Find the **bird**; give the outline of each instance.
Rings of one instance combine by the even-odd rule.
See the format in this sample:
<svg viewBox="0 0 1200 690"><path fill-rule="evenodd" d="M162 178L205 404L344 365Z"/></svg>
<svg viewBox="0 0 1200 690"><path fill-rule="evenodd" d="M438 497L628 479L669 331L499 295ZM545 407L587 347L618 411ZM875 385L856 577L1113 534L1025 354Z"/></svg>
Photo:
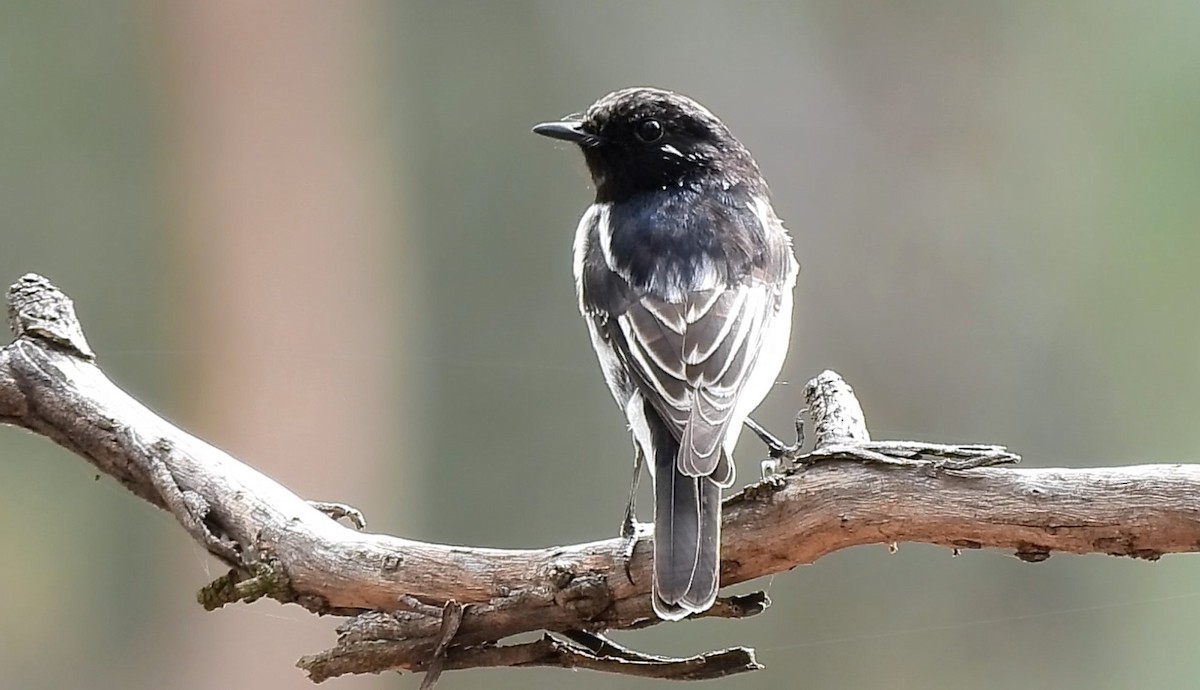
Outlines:
<svg viewBox="0 0 1200 690"><path fill-rule="evenodd" d="M608 93L581 113L533 126L533 133L579 145L593 184L596 196L578 223L573 245L573 271L579 305L607 386L626 417L639 458L644 458L654 484L652 605L657 617L675 621L713 606L720 577L721 490L733 484L735 472L732 455L744 422L774 386L789 347L794 287L799 270L789 234L773 209L768 187L754 159L724 123L696 101L679 93L650 87L632 87Z"/></svg>

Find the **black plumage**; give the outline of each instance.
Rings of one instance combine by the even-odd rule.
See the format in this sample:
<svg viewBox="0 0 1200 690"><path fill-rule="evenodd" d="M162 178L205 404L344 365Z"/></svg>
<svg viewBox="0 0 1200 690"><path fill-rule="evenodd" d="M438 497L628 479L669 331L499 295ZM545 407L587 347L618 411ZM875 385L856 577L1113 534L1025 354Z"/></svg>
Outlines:
<svg viewBox="0 0 1200 690"><path fill-rule="evenodd" d="M712 606L719 582L720 492L735 480L731 454L745 418L768 392L782 365L790 333L791 293L798 269L788 235L771 208L767 186L751 156L720 120L689 98L659 89L637 88L614 92L596 102L583 115L534 127L535 133L579 143L596 187L596 200L580 221L575 240L575 272L579 302L609 388L626 415L638 447L647 459L655 484L654 606L661 618L676 619Z"/></svg>

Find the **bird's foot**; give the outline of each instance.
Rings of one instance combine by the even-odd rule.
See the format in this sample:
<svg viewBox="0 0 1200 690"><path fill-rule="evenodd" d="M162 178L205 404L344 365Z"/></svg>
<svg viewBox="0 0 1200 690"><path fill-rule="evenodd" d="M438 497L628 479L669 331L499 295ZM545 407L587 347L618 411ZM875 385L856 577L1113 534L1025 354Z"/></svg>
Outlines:
<svg viewBox="0 0 1200 690"><path fill-rule="evenodd" d="M634 506L632 500L627 506L622 522L620 530L620 536L625 540L636 538L637 534L638 526L634 512Z"/></svg>
<svg viewBox="0 0 1200 690"><path fill-rule="evenodd" d="M624 565L624 571L628 581L632 584L636 584L632 578L631 569L632 558L637 544L642 537L650 534L652 529L649 524L637 522L631 511L628 511L622 524L620 535L622 541L621 560Z"/></svg>
<svg viewBox="0 0 1200 690"><path fill-rule="evenodd" d="M763 461L761 468L763 481L774 481L773 477L779 477L787 474L795 467L805 440L805 430L803 417L807 410L801 410L798 414L795 421L796 439L794 443L788 445L770 432L764 427L751 418L746 418L745 425L767 446L769 459Z"/></svg>

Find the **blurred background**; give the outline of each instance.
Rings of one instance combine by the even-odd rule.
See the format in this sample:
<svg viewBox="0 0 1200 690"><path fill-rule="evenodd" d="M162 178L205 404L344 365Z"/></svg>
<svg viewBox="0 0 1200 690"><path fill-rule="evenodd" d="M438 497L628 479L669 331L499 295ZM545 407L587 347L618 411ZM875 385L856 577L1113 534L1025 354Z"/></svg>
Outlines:
<svg viewBox="0 0 1200 690"><path fill-rule="evenodd" d="M454 544L535 547L615 536L629 480L629 438L603 384L575 306L569 251L575 223L591 196L578 153L529 134L531 124L580 109L611 89L647 83L689 93L722 117L757 156L802 259L793 345L784 380L756 416L783 434L801 403L800 385L824 368L837 369L858 391L875 437L1009 444L1033 467L1191 461L1200 456L1200 48L1200 4L1058 2L533 2L11 2L0 7L0 284L36 270L71 294L104 370L147 405L310 498L345 501L364 509L374 530ZM1183 687L1199 685L1200 558L1172 555L1157 563L1061 555L1035 566L1002 554L907 545L853 549L764 581L775 606L755 620L665 625L619 638L645 651L684 654L736 644L755 646L767 670L721 682L727 688L926 688ZM294 660L331 645L335 623L269 601L204 614L192 595L221 569L171 520L42 438L0 428L0 688L308 688ZM642 688L650 682L557 670L497 670L447 674L444 688ZM420 678L391 676L331 680L329 688L416 688ZM741 477L753 478L762 447L744 434Z"/></svg>

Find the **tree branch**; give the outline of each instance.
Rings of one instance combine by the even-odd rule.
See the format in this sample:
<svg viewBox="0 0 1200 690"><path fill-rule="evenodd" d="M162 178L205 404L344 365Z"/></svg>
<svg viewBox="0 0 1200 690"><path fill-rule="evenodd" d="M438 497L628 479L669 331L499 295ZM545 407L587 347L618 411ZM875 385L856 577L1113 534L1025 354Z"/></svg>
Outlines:
<svg viewBox="0 0 1200 690"><path fill-rule="evenodd" d="M639 536L626 574L621 539L539 549L516 550L446 546L351 530L264 475L163 420L112 383L96 365L68 298L43 278L28 274L8 290L13 342L0 349L0 421L37 432L77 454L145 500L174 514L189 534L234 570L200 592L206 607L265 596L299 604L316 613L352 616L341 628L337 647L299 662L315 682L344 673L547 665L675 679L711 678L758 668L749 649L732 649L682 660L656 657L621 648L594 633L658 624L649 603L651 535ZM1200 551L1200 466L1160 465L1094 469L1018 469L992 466L1017 459L1001 447L869 440L860 406L843 380L828 371L805 387L818 447L806 456L788 455L784 476L772 476L726 499L722 538L722 585L730 585L781 572L853 545L922 541L954 548L1002 548L1028 561L1043 561L1051 552L1098 553L1154 559L1165 553ZM707 616L738 618L762 612L769 602L758 594L719 601ZM563 636L501 647L499 641L515 634L540 630ZM320 504L335 515L356 515L351 509Z"/></svg>

